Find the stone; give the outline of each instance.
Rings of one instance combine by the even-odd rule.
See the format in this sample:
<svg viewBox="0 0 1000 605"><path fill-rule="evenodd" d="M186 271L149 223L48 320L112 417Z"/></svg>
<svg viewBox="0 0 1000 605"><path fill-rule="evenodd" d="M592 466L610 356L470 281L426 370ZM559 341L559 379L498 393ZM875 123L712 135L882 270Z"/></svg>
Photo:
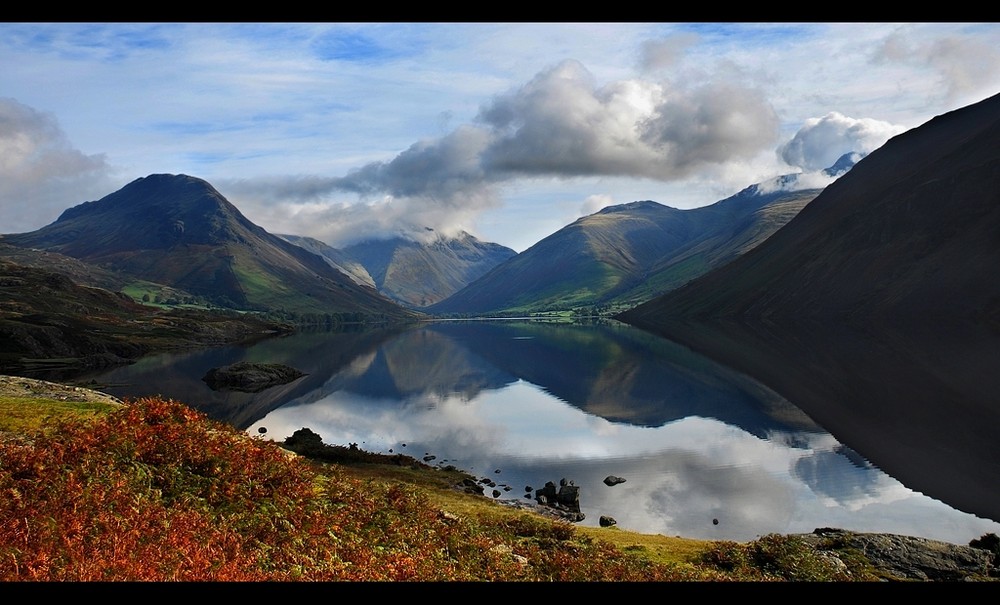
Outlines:
<svg viewBox="0 0 1000 605"><path fill-rule="evenodd" d="M544 487L536 490L536 500L540 505L559 510L563 517L575 522L583 520L585 516L580 507L579 492L580 488L571 481L562 478L558 490L552 481L546 482Z"/></svg>
<svg viewBox="0 0 1000 605"><path fill-rule="evenodd" d="M294 368L281 364L276 364L245 362L238 362L227 366L212 368L205 375L202 380L213 390L230 390L256 393L271 387L292 382L306 374Z"/></svg>

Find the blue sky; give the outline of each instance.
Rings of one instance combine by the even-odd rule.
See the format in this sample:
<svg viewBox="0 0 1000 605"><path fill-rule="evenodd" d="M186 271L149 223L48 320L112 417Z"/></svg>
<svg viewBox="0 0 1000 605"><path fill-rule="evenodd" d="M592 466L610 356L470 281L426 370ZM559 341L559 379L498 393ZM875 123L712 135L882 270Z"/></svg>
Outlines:
<svg viewBox="0 0 1000 605"><path fill-rule="evenodd" d="M521 251L576 219L608 205L648 199L679 208L703 207L777 175L800 172L810 178L845 152L874 150L889 138L944 113L1000 93L1000 25L991 23L654 23L359 22L355 23L40 23L0 22L0 233L28 232L53 222L65 208L102 197L143 176L156 173L189 174L209 181L250 219L272 232L312 236L338 247L366 238L465 232Z"/></svg>

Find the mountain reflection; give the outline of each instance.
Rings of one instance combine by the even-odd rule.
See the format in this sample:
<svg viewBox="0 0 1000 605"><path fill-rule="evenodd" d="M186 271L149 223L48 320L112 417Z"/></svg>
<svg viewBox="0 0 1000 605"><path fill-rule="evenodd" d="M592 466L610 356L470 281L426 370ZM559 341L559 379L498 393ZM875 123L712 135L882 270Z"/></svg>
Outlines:
<svg viewBox="0 0 1000 605"><path fill-rule="evenodd" d="M344 332L308 331L247 346L158 356L94 377L97 382L117 385L104 390L120 397L155 394L177 399L254 435L264 427L268 438L280 440L307 426L331 444L358 443L367 450L434 456L432 464L451 464L494 481L502 499L522 499L547 481L572 480L581 488L584 525L597 525L600 515L611 515L623 529L699 538L747 540L768 532L808 532L825 525L864 531L890 531L960 542L1000 529L1000 525L961 513L907 489L843 445L785 399L751 379L661 337L613 321L592 324L499 320L426 322L402 327ZM200 380L209 369L241 361L284 363L308 374L290 383L256 393L214 392ZM613 488L602 483L609 474L628 479Z"/></svg>
<svg viewBox="0 0 1000 605"><path fill-rule="evenodd" d="M712 352L721 362L744 370L793 401L844 443L907 485L973 514L1000 520L1000 488L995 480L1000 473L1000 407L997 396L1000 386L1000 333L990 323L952 318L930 317L917 320L897 318L855 323L790 320L747 323L727 322L670 324L670 334Z"/></svg>
<svg viewBox="0 0 1000 605"><path fill-rule="evenodd" d="M326 382L321 391L344 390L375 399L402 399L432 396L457 396L470 401L486 390L497 390L522 379L589 414L615 422L653 427L693 416L714 418L762 438L778 430L822 431L818 426L794 406L755 383L676 344L612 322L594 325L521 321L434 322L407 331L382 344L366 372Z"/></svg>

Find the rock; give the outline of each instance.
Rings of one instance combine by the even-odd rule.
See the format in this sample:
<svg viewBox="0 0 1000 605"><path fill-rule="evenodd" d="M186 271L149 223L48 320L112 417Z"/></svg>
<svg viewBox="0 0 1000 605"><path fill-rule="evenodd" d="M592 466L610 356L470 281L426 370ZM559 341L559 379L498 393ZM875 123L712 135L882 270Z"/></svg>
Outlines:
<svg viewBox="0 0 1000 605"><path fill-rule="evenodd" d="M601 527L609 527L617 524L617 521L612 517L606 515L602 515L599 519L599 523Z"/></svg>
<svg viewBox="0 0 1000 605"><path fill-rule="evenodd" d="M850 556L854 553L860 553L868 559L872 565L895 579L925 581L954 581L997 576L998 572L993 552L986 548L958 545L923 538L884 533L857 533L835 528L818 528L811 534L796 535L821 552L838 558L842 552Z"/></svg>
<svg viewBox="0 0 1000 605"><path fill-rule="evenodd" d="M464 478L460 485L461 490L467 493L473 494L484 495L484 488L480 485L470 478Z"/></svg>
<svg viewBox="0 0 1000 605"><path fill-rule="evenodd" d="M608 475L603 481L606 485L611 486L618 485L616 484L625 483L626 479L612 475Z"/></svg>
<svg viewBox="0 0 1000 605"><path fill-rule="evenodd" d="M586 515L580 510L579 487L572 482L562 478L558 492L555 484L549 480L544 487L536 491L536 501L541 505L559 510L564 518L575 522L583 520Z"/></svg>
<svg viewBox="0 0 1000 605"><path fill-rule="evenodd" d="M239 362L228 366L213 368L208 371L202 379L212 390L230 390L248 392L259 392L271 387L292 382L306 374L294 368L280 364L255 363L251 362Z"/></svg>

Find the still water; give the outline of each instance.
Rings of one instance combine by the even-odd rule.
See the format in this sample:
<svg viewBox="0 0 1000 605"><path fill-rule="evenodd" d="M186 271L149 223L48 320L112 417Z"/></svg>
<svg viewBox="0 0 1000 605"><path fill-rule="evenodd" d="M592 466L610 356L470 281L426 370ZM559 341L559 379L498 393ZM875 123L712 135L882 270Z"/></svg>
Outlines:
<svg viewBox="0 0 1000 605"><path fill-rule="evenodd" d="M568 480L579 486L584 526L598 526L601 515L613 518L621 529L702 539L747 541L769 533L805 533L819 527L904 534L964 544L987 533L1000 533L1000 523L956 510L943 502L907 488L832 437L798 408L764 386L665 339L614 321L586 324L517 320L441 321L394 328L347 331L307 331L254 344L148 357L130 366L91 376L106 392L123 398L155 394L181 401L250 434L280 441L304 426L319 434L326 444L356 444L368 451L403 453L442 466L453 465L494 483L501 499L527 499L548 481ZM201 379L209 369L239 361L282 363L307 373L297 381L255 393L210 390ZM609 487L603 480L611 474L626 481Z"/></svg>

